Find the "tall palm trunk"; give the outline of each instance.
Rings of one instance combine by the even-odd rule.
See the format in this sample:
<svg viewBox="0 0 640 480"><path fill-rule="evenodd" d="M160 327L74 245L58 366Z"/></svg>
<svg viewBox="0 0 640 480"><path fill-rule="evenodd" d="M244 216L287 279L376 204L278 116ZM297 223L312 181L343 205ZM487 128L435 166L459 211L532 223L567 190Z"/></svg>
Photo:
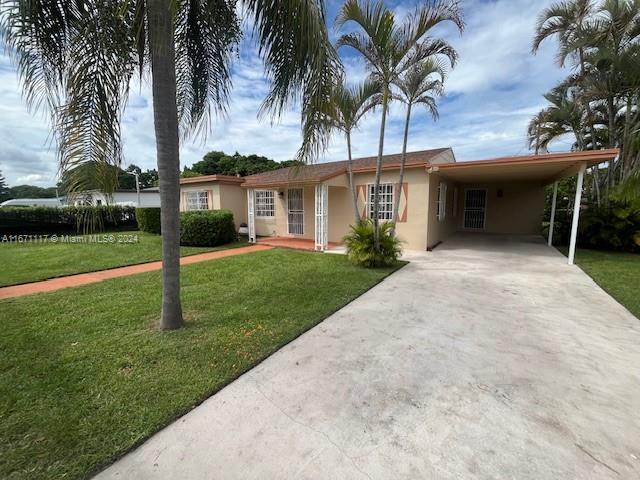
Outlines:
<svg viewBox="0 0 640 480"><path fill-rule="evenodd" d="M160 329L179 329L183 324L180 296L180 251L179 247L180 235L179 200L180 193L179 182L179 137L176 93L175 51L173 33L173 25L171 7L171 0L148 0L149 41L151 58L153 107L161 206L162 257L162 276L163 296Z"/></svg>
<svg viewBox="0 0 640 480"><path fill-rule="evenodd" d="M410 101L407 105L407 109L405 123L401 160L399 178L398 191L395 195L393 212L394 218L394 224L397 224L399 217L399 210L400 200L404 178L404 172L405 166L408 135L412 105ZM394 234L395 232L395 225L394 227Z"/></svg>
<svg viewBox="0 0 640 480"><path fill-rule="evenodd" d="M356 225L360 223L360 214L358 210L357 199L357 194L355 186L354 179L352 161L351 136L351 131L347 129L346 135L348 154L348 170L349 182L353 204L354 216L355 221Z"/></svg>
<svg viewBox="0 0 640 480"><path fill-rule="evenodd" d="M609 118L608 121L609 126L608 138L609 148L614 148L616 143L615 134L615 98L611 95L607 95L607 109ZM609 160L608 185L608 189L607 196L609 195L609 191L613 188L615 181L614 174L615 176L615 160Z"/></svg>
<svg viewBox="0 0 640 480"><path fill-rule="evenodd" d="M381 101L382 109L381 122L379 144L376 165L376 171L374 185L373 221L374 227L374 248L377 252L380 248L379 227L379 190L384 142L385 129L389 92L389 85L385 84L383 88L382 103Z"/></svg>

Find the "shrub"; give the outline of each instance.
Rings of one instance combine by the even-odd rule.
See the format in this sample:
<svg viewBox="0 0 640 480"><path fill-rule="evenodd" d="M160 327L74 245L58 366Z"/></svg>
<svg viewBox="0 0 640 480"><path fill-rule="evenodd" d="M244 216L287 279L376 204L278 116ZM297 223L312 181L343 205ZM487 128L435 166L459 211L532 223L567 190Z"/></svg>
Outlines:
<svg viewBox="0 0 640 480"><path fill-rule="evenodd" d="M157 234L161 234L161 209L158 207L140 207L135 209L137 223L139 230L150 233Z"/></svg>
<svg viewBox="0 0 640 480"><path fill-rule="evenodd" d="M585 248L634 252L640 251L640 210L638 206L623 202L611 201L609 207L592 205L581 211L578 232L577 243L579 247ZM572 211L564 210L556 213L556 219L554 229L554 244L565 245L569 244L572 216ZM546 227L543 232L545 236L549 233Z"/></svg>
<svg viewBox="0 0 640 480"><path fill-rule="evenodd" d="M38 234L63 233L90 233L108 230L131 228L136 228L135 211L134 207L126 206L83 206L49 207L39 206L35 207L6 207L0 208L0 235Z"/></svg>
<svg viewBox="0 0 640 480"><path fill-rule="evenodd" d="M374 226L373 221L369 219L365 219L355 226L351 226L351 232L345 236L343 240L347 248L347 253L349 260L356 264L369 268L393 265L398 259L402 253L401 241L393 233L394 223L385 222L379 225L380 241L380 248L377 252L374 247Z"/></svg>
<svg viewBox="0 0 640 480"><path fill-rule="evenodd" d="M231 242L237 239L232 212L228 210L202 210L198 211L183 212L181 215L181 224L180 241L181 245L192 246L216 246Z"/></svg>

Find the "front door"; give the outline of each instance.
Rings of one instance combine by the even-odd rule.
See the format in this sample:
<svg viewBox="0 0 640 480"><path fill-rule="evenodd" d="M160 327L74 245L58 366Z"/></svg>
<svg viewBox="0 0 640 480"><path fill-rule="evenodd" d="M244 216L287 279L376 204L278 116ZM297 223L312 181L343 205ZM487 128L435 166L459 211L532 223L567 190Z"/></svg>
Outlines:
<svg viewBox="0 0 640 480"><path fill-rule="evenodd" d="M287 192L288 227L288 234L303 235L304 233L304 211L303 192L303 188L289 188Z"/></svg>
<svg viewBox="0 0 640 480"><path fill-rule="evenodd" d="M484 229L485 223L487 192L485 189L467 189L465 193L464 218L464 229L479 230Z"/></svg>

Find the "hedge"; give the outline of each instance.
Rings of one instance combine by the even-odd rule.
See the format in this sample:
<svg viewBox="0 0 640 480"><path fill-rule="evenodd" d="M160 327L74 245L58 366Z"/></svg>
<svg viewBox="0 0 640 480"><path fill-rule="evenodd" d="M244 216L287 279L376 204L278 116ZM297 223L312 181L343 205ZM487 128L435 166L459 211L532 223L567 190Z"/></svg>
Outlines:
<svg viewBox="0 0 640 480"><path fill-rule="evenodd" d="M216 246L231 242L237 239L237 235L234 224L232 211L227 210L202 210L198 211L183 212L181 215L181 224L180 241L181 245L190 246Z"/></svg>
<svg viewBox="0 0 640 480"><path fill-rule="evenodd" d="M640 252L640 208L626 203L611 201L609 206L599 206L592 205L581 212L578 232L577 245L581 248L634 252ZM556 211L554 231L554 244L567 245L569 241L572 217L572 212L568 210ZM547 235L548 227L542 232Z"/></svg>
<svg viewBox="0 0 640 480"><path fill-rule="evenodd" d="M48 234L53 233L90 233L102 231L119 229L136 228L135 208L131 206L83 206L49 207L38 206L34 207L6 207L0 208L0 235Z"/></svg>
<svg viewBox="0 0 640 480"><path fill-rule="evenodd" d="M150 233L157 234L161 234L161 209L158 207L142 207L140 208L136 208L136 219L139 230Z"/></svg>

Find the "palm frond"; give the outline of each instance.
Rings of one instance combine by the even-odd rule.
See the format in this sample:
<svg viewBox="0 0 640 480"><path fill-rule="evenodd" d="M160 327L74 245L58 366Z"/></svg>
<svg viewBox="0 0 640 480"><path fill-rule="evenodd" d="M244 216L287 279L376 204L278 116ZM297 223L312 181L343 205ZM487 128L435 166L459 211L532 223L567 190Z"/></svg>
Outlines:
<svg viewBox="0 0 640 480"><path fill-rule="evenodd" d="M211 107L217 112L224 112L227 104L230 86L230 64L241 36L239 22L235 10L235 0L206 0L202 1L184 0L176 11L175 32L177 100L182 135L206 133L210 124Z"/></svg>

